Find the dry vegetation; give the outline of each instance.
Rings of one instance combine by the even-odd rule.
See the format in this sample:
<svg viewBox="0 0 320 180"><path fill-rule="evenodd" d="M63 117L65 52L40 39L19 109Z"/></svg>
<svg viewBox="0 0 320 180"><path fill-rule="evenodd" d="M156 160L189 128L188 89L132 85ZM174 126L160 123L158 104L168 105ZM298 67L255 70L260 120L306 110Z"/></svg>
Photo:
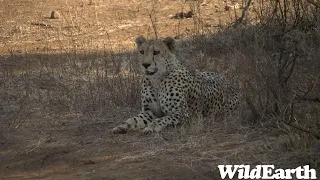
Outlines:
<svg viewBox="0 0 320 180"><path fill-rule="evenodd" d="M284 0L274 1L252 0L221 3L211 0L203 4L197 1L98 1L62 1L52 2L43 0L36 4L32 1L24 0L5 0L0 2L1 24L0 65L0 177L7 179L220 179L216 166L220 164L273 164L280 168L292 168L308 164L320 174L320 52L320 5L318 0ZM177 54L190 69L211 70L225 75L237 85L242 95L242 104L234 116L221 121L206 123L211 119L195 118L193 122L177 129L171 129L157 135L145 136L135 132L124 135L111 135L110 131L115 125L136 113L139 109L140 85L139 63L133 50L133 40L138 34L154 37L154 28L161 37L169 35L176 37L178 41ZM189 19L172 18L176 13L191 11L195 14ZM51 10L56 10L61 13L59 19L50 19Z"/></svg>

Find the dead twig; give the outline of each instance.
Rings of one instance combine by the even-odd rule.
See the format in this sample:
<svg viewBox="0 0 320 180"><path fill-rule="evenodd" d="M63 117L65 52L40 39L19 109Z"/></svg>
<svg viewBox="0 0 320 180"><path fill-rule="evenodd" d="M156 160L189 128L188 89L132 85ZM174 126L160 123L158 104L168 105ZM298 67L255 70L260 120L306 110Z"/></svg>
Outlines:
<svg viewBox="0 0 320 180"><path fill-rule="evenodd" d="M248 0L248 1L245 7L243 8L241 17L238 18L235 22L234 27L235 27L242 23L250 6L252 1L253 0Z"/></svg>
<svg viewBox="0 0 320 180"><path fill-rule="evenodd" d="M317 139L320 140L320 134L319 134L315 131L311 129L306 129L308 128L303 127L299 124L295 123L291 123L284 121L283 121L285 124L297 129L301 131L309 134L313 136Z"/></svg>
<svg viewBox="0 0 320 180"><path fill-rule="evenodd" d="M306 0L307 2L313 5L317 8L320 8L320 4L319 1L315 2L315 0Z"/></svg>
<svg viewBox="0 0 320 180"><path fill-rule="evenodd" d="M53 25L41 23L31 23L31 25L40 26L40 27L49 28L55 28Z"/></svg>
<svg viewBox="0 0 320 180"><path fill-rule="evenodd" d="M150 18L152 27L154 31L155 39L158 39L158 35L156 23L157 23L157 21L155 9L156 9L155 6L157 3L157 2L158 1L154 0L152 4L152 8L150 13L147 9L148 14Z"/></svg>

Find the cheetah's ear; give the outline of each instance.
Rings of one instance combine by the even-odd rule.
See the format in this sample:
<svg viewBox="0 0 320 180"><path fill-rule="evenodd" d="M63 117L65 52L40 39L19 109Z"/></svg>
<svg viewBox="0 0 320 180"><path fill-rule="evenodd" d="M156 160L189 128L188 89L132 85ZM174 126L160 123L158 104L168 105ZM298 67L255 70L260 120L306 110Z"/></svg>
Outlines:
<svg viewBox="0 0 320 180"><path fill-rule="evenodd" d="M137 40L135 41L138 47L140 47L146 40L143 36L139 36L135 39Z"/></svg>
<svg viewBox="0 0 320 180"><path fill-rule="evenodd" d="M175 40L171 37L166 37L163 41L167 46L172 53L175 49Z"/></svg>

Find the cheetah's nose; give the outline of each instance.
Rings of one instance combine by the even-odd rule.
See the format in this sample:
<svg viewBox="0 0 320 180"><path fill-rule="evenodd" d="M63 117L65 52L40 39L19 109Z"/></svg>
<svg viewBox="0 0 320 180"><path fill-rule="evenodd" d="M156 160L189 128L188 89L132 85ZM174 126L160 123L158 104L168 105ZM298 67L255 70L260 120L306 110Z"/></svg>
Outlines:
<svg viewBox="0 0 320 180"><path fill-rule="evenodd" d="M146 69L152 64L149 63L142 63L142 64Z"/></svg>

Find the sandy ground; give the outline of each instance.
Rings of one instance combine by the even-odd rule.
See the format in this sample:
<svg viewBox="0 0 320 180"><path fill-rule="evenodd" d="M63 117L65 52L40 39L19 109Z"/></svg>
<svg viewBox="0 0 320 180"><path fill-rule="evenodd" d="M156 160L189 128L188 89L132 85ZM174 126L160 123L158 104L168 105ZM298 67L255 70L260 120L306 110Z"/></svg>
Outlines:
<svg viewBox="0 0 320 180"><path fill-rule="evenodd" d="M35 1L29 0L2 0L0 3L0 38L4 43L0 43L0 53L21 52L65 51L69 47L75 47L79 50L96 50L116 48L117 49L132 47L135 37L139 35L143 35L147 37L154 37L151 20L155 22L157 29L157 33L159 37L171 36L178 37L187 37L193 34L204 33L214 31L219 24L227 22L234 17L234 12L229 11L225 11L225 7L233 4L228 1L223 1L207 0L206 4L196 1L178 1L161 0L157 1L125 0L114 1L110 0L98 0L92 6L87 0L77 0L73 1L63 0L54 0L56 1L44 0ZM194 16L190 18L177 19L173 18L177 13L189 11L194 8ZM59 11L60 19L50 19L51 11Z"/></svg>

